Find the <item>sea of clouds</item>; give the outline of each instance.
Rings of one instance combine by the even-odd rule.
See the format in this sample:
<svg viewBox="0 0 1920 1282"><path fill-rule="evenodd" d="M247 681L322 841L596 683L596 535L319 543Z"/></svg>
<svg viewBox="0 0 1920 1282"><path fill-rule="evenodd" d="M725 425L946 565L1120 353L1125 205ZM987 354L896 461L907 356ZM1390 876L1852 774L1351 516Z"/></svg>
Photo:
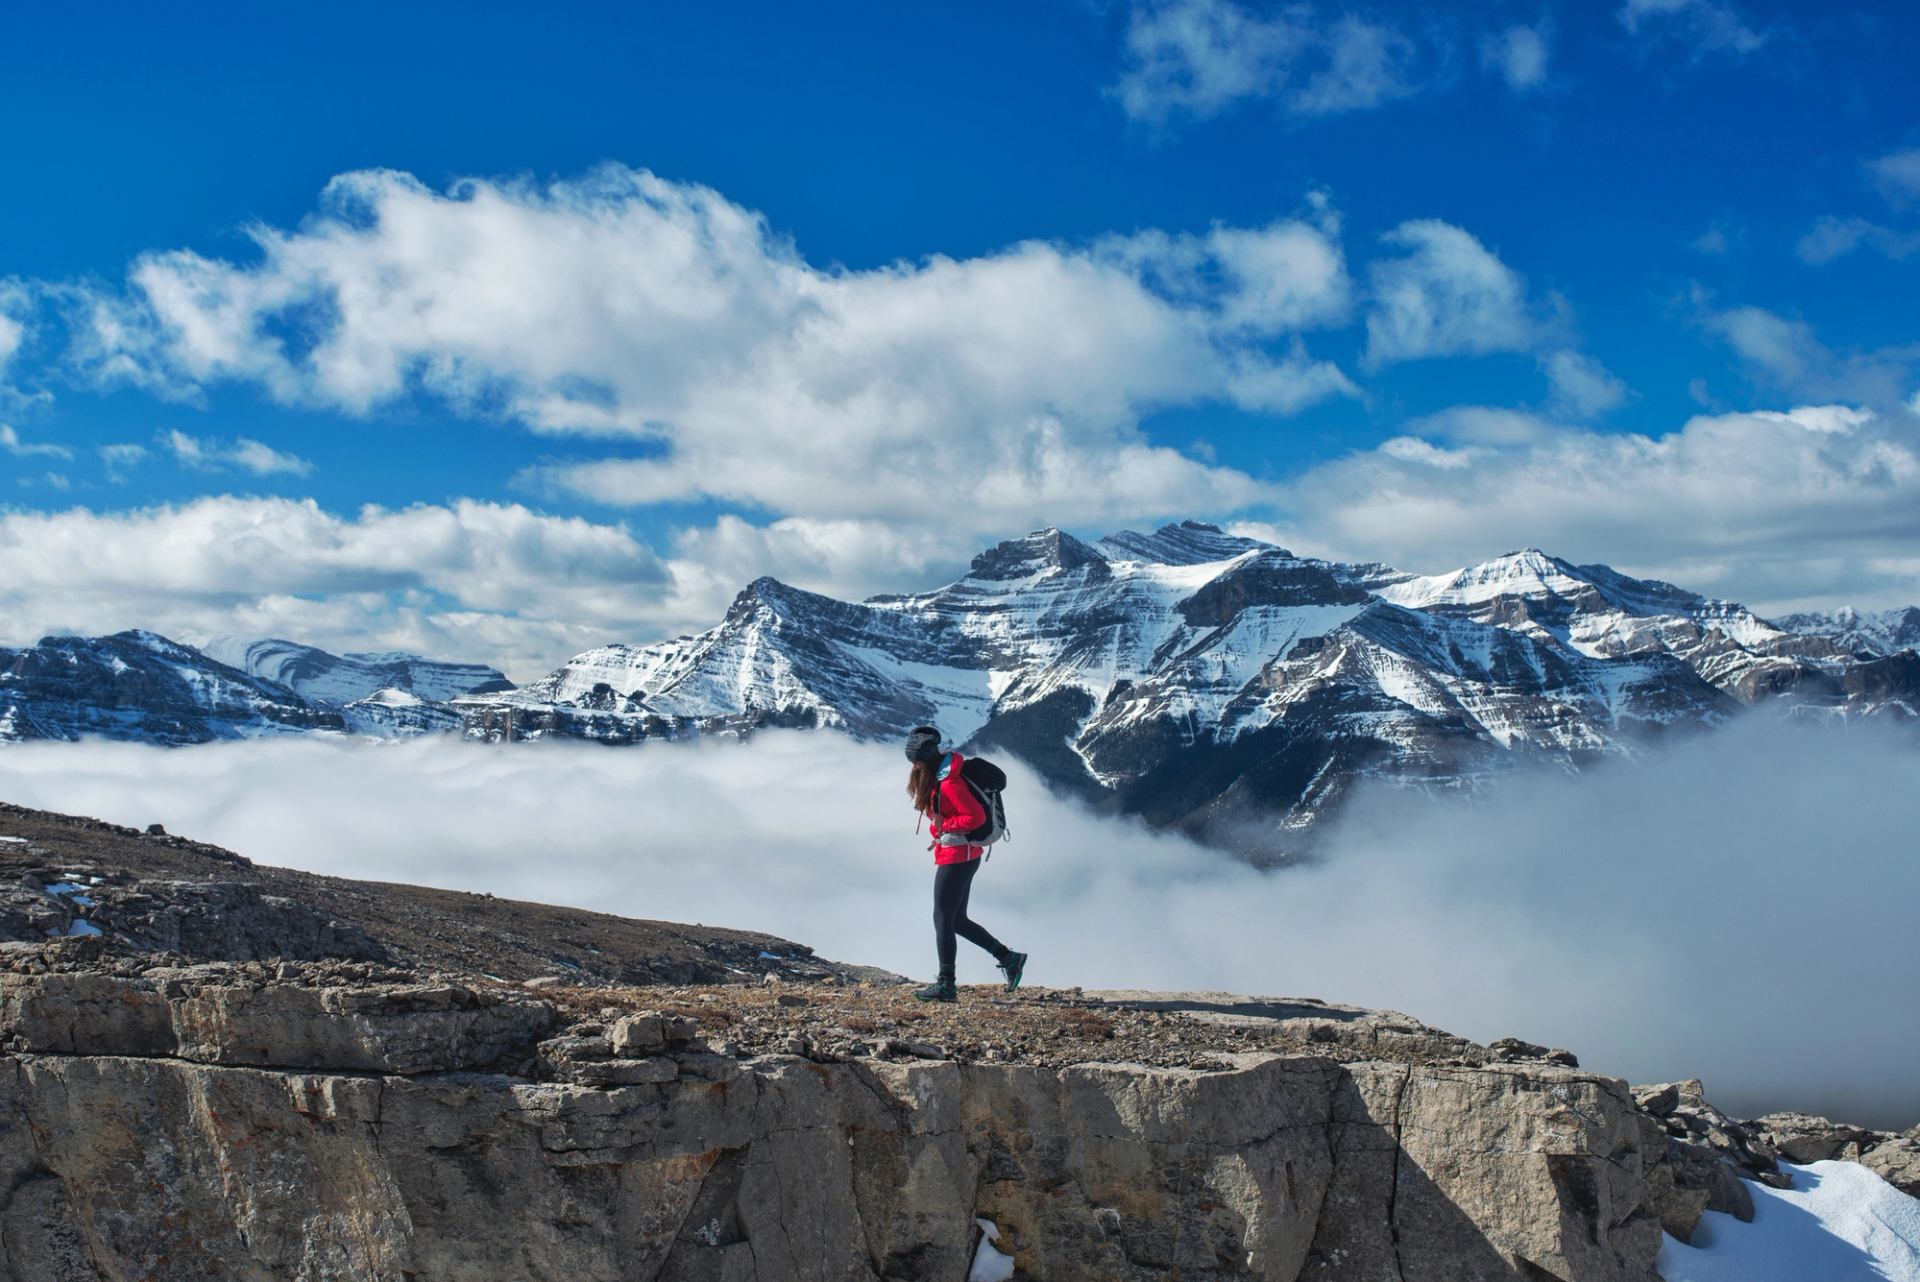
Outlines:
<svg viewBox="0 0 1920 1282"><path fill-rule="evenodd" d="M1750 1115L1787 1106L1903 1129L1920 1120L1920 1022L1913 977L1920 972L1920 793L1911 741L1874 726L1830 727L1749 719L1704 740L1571 776L1519 773L1477 800L1434 799L1383 788L1359 797L1321 864L1260 873L1225 855L1055 797L1015 762L1009 804L1014 835L976 880L972 915L1032 958L1033 983L1095 987L1216 988L1393 1008L1483 1041L1508 1034L1576 1050L1588 1066L1643 1082L1700 1075L1723 1108ZM307 737L170 750L106 743L9 746L0 752L0 799L194 835L272 863L352 877L474 890L629 915L767 930L833 956L923 976L931 972L930 857L914 829L898 748L785 731L744 743L706 742L609 749L577 744L352 743ZM962 944L961 982L994 979L988 958Z"/></svg>

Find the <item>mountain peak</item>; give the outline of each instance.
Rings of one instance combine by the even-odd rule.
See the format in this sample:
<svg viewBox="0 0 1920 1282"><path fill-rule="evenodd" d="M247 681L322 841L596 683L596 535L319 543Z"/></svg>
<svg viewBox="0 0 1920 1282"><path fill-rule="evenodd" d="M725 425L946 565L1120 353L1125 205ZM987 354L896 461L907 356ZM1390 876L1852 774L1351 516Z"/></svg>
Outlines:
<svg viewBox="0 0 1920 1282"><path fill-rule="evenodd" d="M1120 531L1101 540L1097 546L1116 559L1144 561L1175 566L1195 565L1228 560L1255 550L1285 551L1262 541L1224 533L1218 526L1191 520L1161 526L1150 535L1130 530Z"/></svg>
<svg viewBox="0 0 1920 1282"><path fill-rule="evenodd" d="M1382 588L1379 595L1396 604L1417 608L1439 605L1476 605L1499 597L1562 595L1591 587L1591 579L1566 562L1535 547L1526 547L1450 572L1411 579Z"/></svg>
<svg viewBox="0 0 1920 1282"><path fill-rule="evenodd" d="M1067 570L1086 565L1104 563L1105 559L1097 549L1055 527L1048 527L1019 538L1005 541L976 556L971 563L968 578L998 580L1025 578L1053 569Z"/></svg>
<svg viewBox="0 0 1920 1282"><path fill-rule="evenodd" d="M147 629L133 628L114 634L104 639L109 641L125 643L170 658L179 659L197 656L197 652L191 648Z"/></svg>
<svg viewBox="0 0 1920 1282"><path fill-rule="evenodd" d="M789 602L794 590L775 577L763 575L750 582L738 592L728 612L729 618L758 605L764 605L777 609Z"/></svg>

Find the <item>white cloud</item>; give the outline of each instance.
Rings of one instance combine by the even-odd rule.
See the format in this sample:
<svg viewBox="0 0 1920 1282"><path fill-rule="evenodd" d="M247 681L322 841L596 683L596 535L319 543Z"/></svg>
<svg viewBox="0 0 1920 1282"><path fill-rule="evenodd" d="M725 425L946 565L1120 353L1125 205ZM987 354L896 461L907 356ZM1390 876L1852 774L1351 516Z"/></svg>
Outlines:
<svg viewBox="0 0 1920 1282"><path fill-rule="evenodd" d="M246 438L224 441L197 438L176 430L159 433L158 443L185 466L210 471L240 469L257 476L277 474L307 475L314 466L307 460L271 448L260 442Z"/></svg>
<svg viewBox="0 0 1920 1282"><path fill-rule="evenodd" d="M1818 341L1809 325L1802 320L1785 318L1757 307L1737 307L1709 316L1708 325L1745 361L1783 383L1803 382L1815 368L1828 360L1829 354Z"/></svg>
<svg viewBox="0 0 1920 1282"><path fill-rule="evenodd" d="M0 424L0 448L16 457L47 457L70 459L74 456L69 447L47 443L30 443L21 439L16 430L10 425Z"/></svg>
<svg viewBox="0 0 1920 1282"><path fill-rule="evenodd" d="M12 278L0 278L0 412L46 403L52 399L51 394L43 389L25 391L8 380L10 371L32 334L34 302L32 291L27 284Z"/></svg>
<svg viewBox="0 0 1920 1282"><path fill-rule="evenodd" d="M470 502L391 509L368 506L352 517L334 516L310 501L219 497L119 513L0 511L0 644L25 644L51 632L101 633L139 626L167 634L226 632L287 636L338 649L402 648L499 663L524 680L588 646L655 632L671 620L667 568L622 528L538 514L522 506Z"/></svg>
<svg viewBox="0 0 1920 1282"><path fill-rule="evenodd" d="M1920 252L1920 233L1902 233L1857 217L1842 218L1823 215L1797 243L1797 251L1802 260L1813 265L1824 265L1865 246L1897 262Z"/></svg>
<svg viewBox="0 0 1920 1282"><path fill-rule="evenodd" d="M1717 220L1714 225L1690 242L1688 247L1699 253L1715 256L1722 256L1728 253L1734 240L1740 236L1737 230L1731 233L1728 224Z"/></svg>
<svg viewBox="0 0 1920 1282"><path fill-rule="evenodd" d="M1366 360L1372 365L1437 356L1526 350L1538 339L1538 328L1528 313L1524 280L1469 232L1440 220L1407 221L1382 237L1386 244L1405 250L1401 257L1377 260L1371 265L1372 303L1366 318L1368 337Z"/></svg>
<svg viewBox="0 0 1920 1282"><path fill-rule="evenodd" d="M1600 363L1592 358L1570 350L1557 350L1542 358L1541 365L1549 380L1551 405L1557 413L1578 419L1592 418L1603 414L1623 403L1627 394L1626 386Z"/></svg>
<svg viewBox="0 0 1920 1282"><path fill-rule="evenodd" d="M1598 433L1492 411L1465 411L1416 424L1416 437L1444 453L1442 468L1405 439L1309 469L1286 484L1276 540L1297 550L1354 558L1377 558L1414 570L1436 572L1530 544L1576 561L1603 561L1626 571L1741 600L1765 612L1840 605L1891 606L1920 600L1920 416L1829 404L1778 412L1702 415L1663 436Z"/></svg>
<svg viewBox="0 0 1920 1282"><path fill-rule="evenodd" d="M1744 306L1720 310L1703 308L1700 320L1708 332L1723 340L1762 383L1798 398L1852 400L1878 406L1897 405L1909 391L1914 370L1920 366L1920 343L1863 352L1837 353L1822 343L1805 320L1785 317L1758 307Z"/></svg>
<svg viewBox="0 0 1920 1282"><path fill-rule="evenodd" d="M806 518L968 521L974 533L1091 517L1119 521L1245 505L1258 490L1246 476L1149 445L1135 426L1145 412L1210 400L1277 414L1355 389L1338 368L1305 354L1297 330L1341 318L1350 292L1334 221L1318 207L1310 219L1182 237L1150 232L1076 247L1030 241L971 260L941 257L861 271L816 269L758 216L708 189L613 166L575 183L462 182L443 195L390 171L344 175L329 185L320 214L294 231L253 228L260 260L245 266L178 252L141 258L122 299L87 298L73 313L90 337L75 356L100 376L177 392L222 379L252 381L280 399L363 412L420 390L477 413L499 412L544 432L591 433L633 443L628 456L544 473L542 479L611 501L644 503L712 497ZM929 505L927 486L972 477L966 503Z"/></svg>
<svg viewBox="0 0 1920 1282"><path fill-rule="evenodd" d="M677 535L668 568L673 580L673 612L704 627L713 625L743 586L760 575L769 575L795 586L843 599L861 599L879 590L906 591L948 583L964 574L970 558L980 550L977 540L934 526L903 527L882 521L784 518L759 526L733 515L722 515L712 526L683 529Z"/></svg>
<svg viewBox="0 0 1920 1282"><path fill-rule="evenodd" d="M23 342L25 335L25 328L22 322L12 316L5 310L6 302L6 294L0 291L0 373L4 373L8 364Z"/></svg>
<svg viewBox="0 0 1920 1282"><path fill-rule="evenodd" d="M1591 1069L1644 1081L1703 1075L1715 1100L1742 1113L1805 1107L1868 1124L1909 1124L1920 1025L1897 1017L1920 955L1910 837L1920 819L1909 743L1862 726L1847 735L1753 723L1574 779L1522 777L1468 805L1366 793L1325 864L1262 874L1220 855L1056 799L1019 763L1009 761L1016 836L981 872L970 911L992 931L1032 956L1031 983L1289 993L1401 1010L1483 1041L1508 1035L1574 1048ZM118 745L15 745L0 754L0 790L11 800L215 840L261 861L326 873L458 888L649 917L766 930L839 958L926 976L933 960L926 909L932 870L904 799L898 749L788 731L737 743L659 744L639 752L541 743L508 753L460 743L359 746L307 740L164 751ZM963 944L961 981L991 982L990 959ZM818 805L819 779L833 779L838 805ZM647 815L647 841L632 840L634 815ZM806 858L768 859L800 841ZM809 815L808 832L796 839L791 815Z"/></svg>
<svg viewBox="0 0 1920 1282"><path fill-rule="evenodd" d="M1333 22L1324 35L1325 65L1314 71L1288 100L1290 108L1304 115L1324 115L1369 108L1413 93L1418 88L1414 75L1419 53L1413 40L1394 28L1348 15Z"/></svg>
<svg viewBox="0 0 1920 1282"><path fill-rule="evenodd" d="M109 480L117 482L125 480L129 471L148 456L148 451L145 446L131 443L112 443L97 448Z"/></svg>
<svg viewBox="0 0 1920 1282"><path fill-rule="evenodd" d="M1897 200L1920 199L1920 146L1886 154L1869 163L1868 169L1888 195Z"/></svg>
<svg viewBox="0 0 1920 1282"><path fill-rule="evenodd" d="M1393 27L1349 14L1327 20L1305 5L1288 7L1261 14L1231 0L1142 0L1131 9L1125 41L1128 62L1113 92L1130 118L1160 125L1178 114L1205 120L1243 100L1271 98L1299 116L1324 115L1373 107L1416 91L1419 50L1413 39Z"/></svg>
<svg viewBox="0 0 1920 1282"><path fill-rule="evenodd" d="M1473 456L1470 451L1443 448L1421 438L1412 436L1401 436L1384 441L1378 448L1381 454L1399 461L1448 470L1464 468L1471 464Z"/></svg>
<svg viewBox="0 0 1920 1282"><path fill-rule="evenodd" d="M1484 38L1481 47L1482 64L1496 71L1514 93L1527 93L1544 85L1548 75L1550 24L1544 20L1538 25L1514 24Z"/></svg>
<svg viewBox="0 0 1920 1282"><path fill-rule="evenodd" d="M1629 33L1636 36L1666 38L1691 46L1696 52L1746 55L1758 51L1770 36L1769 32L1757 31L1746 22L1732 5L1721 0L1627 0L1618 11L1619 20Z"/></svg>

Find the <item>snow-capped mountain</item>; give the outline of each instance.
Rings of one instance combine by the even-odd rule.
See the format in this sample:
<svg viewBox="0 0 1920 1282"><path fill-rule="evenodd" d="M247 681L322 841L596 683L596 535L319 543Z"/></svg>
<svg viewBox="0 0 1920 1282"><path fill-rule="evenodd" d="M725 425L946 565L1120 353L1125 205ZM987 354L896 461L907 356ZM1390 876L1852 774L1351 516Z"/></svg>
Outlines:
<svg viewBox="0 0 1920 1282"><path fill-rule="evenodd" d="M612 646L582 654L541 681L490 701L515 708L518 732L627 740L777 724L833 726L861 736L889 736L930 721L956 741L1021 755L1056 783L1161 824L1292 849L1345 791L1369 776L1457 787L1514 760L1566 762L1630 750L1646 735L1717 723L1745 703L1783 689L1837 708L1868 711L1900 701L1844 685L1856 663L1828 641L1779 629L1737 605L1528 551L1447 575L1417 578L1380 565L1323 562L1190 522L1149 533L1123 532L1090 544L1053 529L1003 543L978 556L963 579L930 593L842 602L763 579L750 584L711 631L651 646ZM1777 670L1800 674L1799 681L1767 683Z"/></svg>
<svg viewBox="0 0 1920 1282"><path fill-rule="evenodd" d="M387 688L342 706L339 710L347 728L354 733L376 738L390 739L407 738L429 734L458 733L463 730L464 719L461 713L446 702L425 699L407 690Z"/></svg>
<svg viewBox="0 0 1920 1282"><path fill-rule="evenodd" d="M105 738L175 745L317 730L389 738L462 731L465 718L446 700L462 694L495 694L513 688L497 670L482 665L443 663L403 654L336 656L316 648L283 641L210 643L213 653L142 630L101 637L46 637L33 647L0 651L0 740ZM406 686L365 685L382 676L411 683ZM227 661L222 654L247 661L248 668Z"/></svg>
<svg viewBox="0 0 1920 1282"><path fill-rule="evenodd" d="M1145 534L1127 530L1090 543L1049 528L983 551L960 580L930 592L845 602L763 578L750 583L711 630L647 646L613 645L583 653L525 689L511 689L495 669L392 655L335 655L293 642L209 640L211 656L141 632L100 639L52 638L24 651L0 651L0 738L106 736L170 743L311 729L389 737L455 731L478 737L570 737L620 743L782 726L835 728L860 737L894 738L915 724L935 723L956 743L1020 756L1051 781L1101 804L1264 856L1301 851L1347 792L1364 779L1462 788L1518 761L1570 767L1721 720L1758 701L1825 715L1912 715L1920 706L1920 611L1764 619L1740 605L1527 549L1443 575L1414 576L1383 565L1322 561L1186 521Z"/></svg>
<svg viewBox="0 0 1920 1282"><path fill-rule="evenodd" d="M1876 613L1844 609L1830 612L1789 614L1777 620L1780 627L1799 634L1824 638L1857 657L1885 657L1920 648L1920 607L1910 606Z"/></svg>
<svg viewBox="0 0 1920 1282"><path fill-rule="evenodd" d="M513 688L500 671L487 665L444 662L402 652L350 653L339 656L316 647L282 639L214 635L190 639L201 652L222 663L286 687L313 702L338 707L371 697L381 690L402 690L429 702L443 702L462 695L503 691Z"/></svg>
<svg viewBox="0 0 1920 1282"><path fill-rule="evenodd" d="M1904 663L1875 675L1849 660L1892 657L1920 642L1920 610L1866 616L1853 611L1765 620L1738 603L1707 598L1663 582L1630 578L1602 565L1577 566L1532 548L1443 575L1408 579L1380 587L1380 597L1426 612L1473 619L1556 640L1589 656L1619 658L1664 653L1679 658L1706 680L1744 704L1785 697L1804 710L1856 713L1913 709L1916 688L1903 678Z"/></svg>
<svg viewBox="0 0 1920 1282"><path fill-rule="evenodd" d="M310 731L342 731L344 724L340 713L314 706L290 690L209 658L201 652L149 632L135 630L98 638L46 637L33 647L0 650L0 741L97 737L174 745Z"/></svg>

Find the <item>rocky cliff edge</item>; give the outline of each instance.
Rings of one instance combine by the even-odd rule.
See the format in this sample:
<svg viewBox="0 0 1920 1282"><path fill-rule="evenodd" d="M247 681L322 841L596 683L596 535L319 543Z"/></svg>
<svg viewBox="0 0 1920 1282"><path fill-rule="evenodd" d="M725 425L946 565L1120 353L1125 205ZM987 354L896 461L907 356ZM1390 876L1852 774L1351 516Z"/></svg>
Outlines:
<svg viewBox="0 0 1920 1282"><path fill-rule="evenodd" d="M345 939L366 956L216 959L147 947L112 929L0 945L0 1257L9 1278L302 1280L963 1279L983 1260L1027 1278L1652 1280L1662 1229L1686 1239L1706 1208L1751 1215L1746 1180L1777 1180L1775 1155L1863 1159L1913 1190L1915 1142L1787 1114L1743 1124L1713 1110L1696 1082L1638 1088L1580 1067L1568 1053L1508 1040L1485 1047L1386 1011L1215 994L966 991L956 1007L919 1007L887 976L819 961L780 942L694 983L634 983L573 973L510 978L412 964L405 939L331 916L289 945ZM161 921L194 887L161 887L111 862L107 839L60 852L45 830L7 845L12 876L115 877ZM210 857L202 880L228 883L245 868Z"/></svg>

